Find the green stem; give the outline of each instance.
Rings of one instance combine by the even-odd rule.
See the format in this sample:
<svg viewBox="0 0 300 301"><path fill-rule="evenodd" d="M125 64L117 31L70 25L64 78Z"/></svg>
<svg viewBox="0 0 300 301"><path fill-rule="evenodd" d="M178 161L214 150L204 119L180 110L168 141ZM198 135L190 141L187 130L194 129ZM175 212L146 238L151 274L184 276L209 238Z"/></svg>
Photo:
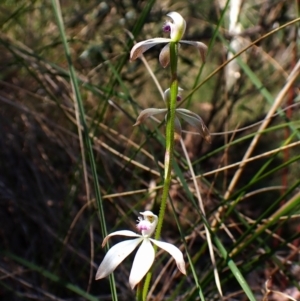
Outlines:
<svg viewBox="0 0 300 301"><path fill-rule="evenodd" d="M164 175L164 183L162 197L159 214L157 228L156 227L155 240L160 238L166 207L167 202L169 195L169 191L171 180L171 175L173 155L174 145L174 124L176 108L176 104L178 91L177 68L178 48L178 43L174 42L170 42L170 57L171 73L170 96L170 101L167 101L167 105L168 111L166 129L166 148L164 166L165 170ZM143 289L143 300L145 301L147 297L149 287L152 275L151 271L147 273ZM155 250L157 249L154 245Z"/></svg>
<svg viewBox="0 0 300 301"><path fill-rule="evenodd" d="M174 124L176 108L176 102L178 91L177 68L177 50L178 44L173 42L174 43L170 43L170 49L171 71L171 77L170 94L171 92L170 102L167 102L168 110L166 129L166 147L164 167L165 169L164 179L164 183L159 215L157 229L156 227L155 239L159 239L161 232L166 206L169 194L169 190L171 181L171 176L173 155L174 143Z"/></svg>

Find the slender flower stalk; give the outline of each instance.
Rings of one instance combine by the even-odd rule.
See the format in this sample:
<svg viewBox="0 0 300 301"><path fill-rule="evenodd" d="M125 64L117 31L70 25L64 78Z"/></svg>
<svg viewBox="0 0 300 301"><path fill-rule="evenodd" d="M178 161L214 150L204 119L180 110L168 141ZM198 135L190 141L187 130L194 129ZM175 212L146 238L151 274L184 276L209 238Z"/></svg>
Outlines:
<svg viewBox="0 0 300 301"><path fill-rule="evenodd" d="M171 72L171 76L170 97L170 102L167 103L167 107L168 111L166 129L166 147L164 165L165 169L164 178L164 183L159 215L158 223L155 235L155 239L158 239L160 236L164 217L166 208L167 201L169 196L169 192L171 180L171 173L173 156L174 142L174 127L176 108L176 103L178 92L177 67L177 59L178 43L172 41L170 44ZM146 300L147 296L152 275L151 273L148 273L146 277L143 289L143 300Z"/></svg>

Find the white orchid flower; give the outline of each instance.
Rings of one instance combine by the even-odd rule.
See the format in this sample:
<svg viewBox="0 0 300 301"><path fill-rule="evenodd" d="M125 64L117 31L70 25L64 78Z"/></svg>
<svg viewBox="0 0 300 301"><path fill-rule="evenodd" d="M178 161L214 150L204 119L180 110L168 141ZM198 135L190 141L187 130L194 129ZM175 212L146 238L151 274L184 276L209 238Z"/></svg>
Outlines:
<svg viewBox="0 0 300 301"><path fill-rule="evenodd" d="M174 128L175 134L175 139L180 139L182 130L181 125L179 118L183 119L185 121L193 127L196 128L197 132L209 143L211 143L211 137L208 129L205 125L201 117L189 110L181 108L177 108L175 112ZM148 108L143 110L138 117L134 126L138 125L144 122L148 118L152 116L164 113L165 115L165 119L167 119L168 109L166 108L162 109L154 108ZM167 89L164 93L164 100L167 104L170 100L170 89ZM180 93L177 97L177 101L181 101L181 96ZM180 87L179 92L183 90Z"/></svg>
<svg viewBox="0 0 300 301"><path fill-rule="evenodd" d="M141 213L140 214L144 217L139 217L138 221L137 228L141 233L141 235L128 230L123 230L114 232L105 237L102 244L102 248L105 245L110 237L117 235L132 237L136 237L135 239L123 241L117 244L110 249L103 260L98 269L96 275L96 280L103 278L111 274L120 263L141 243L141 244L135 256L129 278L129 283L132 289L139 283L149 270L154 261L155 253L152 243L168 252L175 260L178 268L182 274L186 274L185 264L182 252L175 246L169 243L163 242L150 238L155 230L159 218L150 211L146 211Z"/></svg>
<svg viewBox="0 0 300 301"><path fill-rule="evenodd" d="M170 38L160 38L160 37L147 40L139 42L140 43L135 44L131 51L130 56L130 60L132 61L136 59L149 49L158 44L167 43L161 51L159 57L160 64L165 68L170 63L170 58L169 43L172 42L188 44L196 47L199 51L203 62L205 62L205 55L207 50L207 46L203 43L194 41L180 40L185 32L186 26L186 22L179 13L175 12L171 12L166 15L171 18L173 22L168 21L164 23L163 30L165 32L170 32Z"/></svg>

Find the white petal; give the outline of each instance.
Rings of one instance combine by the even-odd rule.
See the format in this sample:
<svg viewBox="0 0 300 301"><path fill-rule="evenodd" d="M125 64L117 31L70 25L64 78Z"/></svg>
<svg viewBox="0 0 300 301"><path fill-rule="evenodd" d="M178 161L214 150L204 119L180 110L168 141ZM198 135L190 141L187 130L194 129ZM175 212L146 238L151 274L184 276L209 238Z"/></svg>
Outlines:
<svg viewBox="0 0 300 301"><path fill-rule="evenodd" d="M164 93L164 100L167 105L170 103L170 88L169 88L165 90Z"/></svg>
<svg viewBox="0 0 300 301"><path fill-rule="evenodd" d="M190 110L179 108L181 109L176 109L176 114L183 119L192 126L196 128L201 136L209 143L211 143L211 138L209 130L208 130L203 121L202 118L193 112L189 111Z"/></svg>
<svg viewBox="0 0 300 301"><path fill-rule="evenodd" d="M130 60L132 61L136 59L140 56L146 51L152 47L158 44L163 43L169 43L171 40L168 38L155 38L151 39L139 42L140 43L135 44L131 50L130 55Z"/></svg>
<svg viewBox="0 0 300 301"><path fill-rule="evenodd" d="M97 280L105 277L112 273L119 264L132 252L143 239L144 238L138 238L136 239L123 241L117 244L110 249L109 250L104 258L97 271L95 279Z"/></svg>
<svg viewBox="0 0 300 301"><path fill-rule="evenodd" d="M186 275L185 263L184 261L182 252L175 246L169 243L164 242L153 239L150 239L152 242L162 249L169 253L175 260L178 268L181 272L182 273Z"/></svg>
<svg viewBox="0 0 300 301"><path fill-rule="evenodd" d="M166 109L148 108L144 110L143 110L138 117L135 124L133 126L139 125L140 124L144 122L145 120L146 119L150 117L159 114L164 113L168 110Z"/></svg>
<svg viewBox="0 0 300 301"><path fill-rule="evenodd" d="M159 57L159 61L162 67L164 68L168 66L170 61L170 53L169 44L168 44L164 46L161 51Z"/></svg>
<svg viewBox="0 0 300 301"><path fill-rule="evenodd" d="M118 235L130 237L140 237L142 236L132 231L126 230L119 230L121 231L117 231L110 234L105 237L102 243L102 247L104 247L110 237L113 236Z"/></svg>
<svg viewBox="0 0 300 301"><path fill-rule="evenodd" d="M144 240L137 252L135 257L134 260L130 275L129 282L132 289L139 283L149 270L153 263L155 256L154 248L153 247L149 239L144 239Z"/></svg>
<svg viewBox="0 0 300 301"><path fill-rule="evenodd" d="M200 42L193 41L181 40L180 43L190 44L190 45L194 46L199 50L201 57L202 61L205 62L205 58L207 50L207 46L204 43Z"/></svg>

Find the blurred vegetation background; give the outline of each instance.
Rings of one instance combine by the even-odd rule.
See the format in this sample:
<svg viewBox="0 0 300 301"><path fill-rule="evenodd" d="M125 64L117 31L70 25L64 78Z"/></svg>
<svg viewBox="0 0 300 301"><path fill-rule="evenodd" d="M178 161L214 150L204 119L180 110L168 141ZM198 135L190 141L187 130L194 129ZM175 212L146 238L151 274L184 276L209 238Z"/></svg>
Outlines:
<svg viewBox="0 0 300 301"><path fill-rule="evenodd" d="M141 59L129 63L129 52L135 41L165 36L161 29L168 12L177 10L187 21L186 40L200 41L209 46L206 63L202 64L199 54L194 48L181 45L179 56L179 79L185 101L183 106L200 115L212 134L212 144L207 144L186 126L183 138L197 176L211 228L223 243L259 300L285 300L286 296L271 291L276 290L299 299L300 264L299 259L300 160L299 129L299 0L235 0L143 1L137 0L73 1L63 0L61 4L65 30L85 110L85 117L93 147L107 230L128 229L135 231L135 221L139 212L149 209L158 215L163 171L164 145L164 127L150 120L138 127L131 127L142 108L165 107L154 77L164 91L170 83L169 68L163 69L157 61L161 45L145 54L147 66ZM80 134L81 128L76 117L78 111L69 74L69 69L51 1L34 0L30 1L2 0L0 12L0 129L0 300L112 300L107 279L94 281L96 270L106 252L100 247L103 239L95 197L95 182L90 161ZM191 256L204 297L208 300L219 300L203 227L197 204L191 197L195 191L183 152L179 143L176 147L176 164L170 197L175 209L169 206L161 239L175 244ZM187 277L180 277L172 260L160 253L154 265L154 278L148 300L199 300L199 288L195 283L189 268ZM244 294L216 248L217 265L225 299L247 300ZM130 290L128 280L132 259L131 255L114 272L119 300L134 300L134 292ZM262 132L249 157L256 157L245 166L239 178L234 180L238 167L263 121L273 109L274 113ZM261 40L245 51L229 64L225 64L231 57L257 39ZM182 238L187 242L188 250L183 249ZM174 214L180 219L176 225ZM180 238L178 226L184 234Z"/></svg>

